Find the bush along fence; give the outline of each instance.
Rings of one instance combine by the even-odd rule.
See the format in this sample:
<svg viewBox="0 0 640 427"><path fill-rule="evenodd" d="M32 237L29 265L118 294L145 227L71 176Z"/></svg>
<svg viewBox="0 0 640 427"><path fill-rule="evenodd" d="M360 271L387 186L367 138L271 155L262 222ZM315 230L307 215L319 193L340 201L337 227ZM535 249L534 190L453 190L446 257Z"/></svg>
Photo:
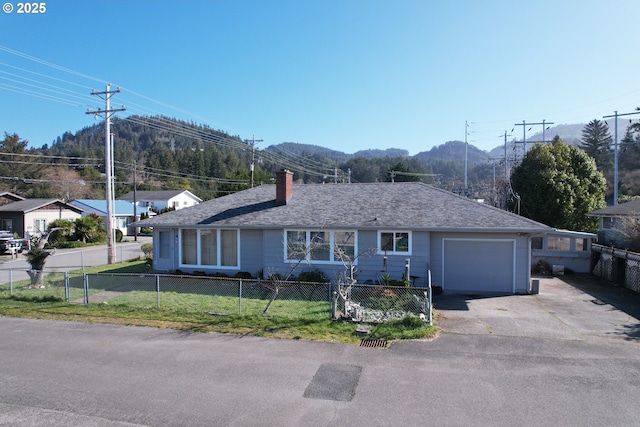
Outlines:
<svg viewBox="0 0 640 427"><path fill-rule="evenodd" d="M47 301L56 300L82 304L106 304L148 309L178 310L226 315L262 315L312 319L348 319L352 321L378 323L412 314L431 324L431 288L418 288L406 286L386 286L353 284L346 286L327 283L230 278L224 277L156 274L52 273L44 275L45 279L42 285L32 285L25 281L10 280L9 284L0 286L0 297L13 297L18 299Z"/></svg>
<svg viewBox="0 0 640 427"><path fill-rule="evenodd" d="M640 253L632 252L626 250L594 244L592 245L593 263L592 274L614 283L620 284L631 290L640 293Z"/></svg>

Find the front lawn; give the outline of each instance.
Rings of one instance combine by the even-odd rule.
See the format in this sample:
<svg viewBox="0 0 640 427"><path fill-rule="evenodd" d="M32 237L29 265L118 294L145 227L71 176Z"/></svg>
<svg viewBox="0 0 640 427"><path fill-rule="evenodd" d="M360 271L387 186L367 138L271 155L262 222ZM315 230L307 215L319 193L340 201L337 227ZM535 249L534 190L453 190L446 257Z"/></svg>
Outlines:
<svg viewBox="0 0 640 427"><path fill-rule="evenodd" d="M84 295L83 286L70 286L70 303L64 302L64 287L59 285L64 279L64 274L47 275L44 288L30 286L28 282L13 284L13 296L9 296L9 285L0 285L0 315L7 316L54 320L67 320L94 323L105 323L178 329L184 331L229 333L277 338L312 340L356 344L364 337L355 333L356 324L346 321L333 321L329 319L330 308L328 301L283 300L275 300L266 314L262 314L266 301L262 299L243 298L239 307L238 298L188 291L161 292L161 299L159 308L157 294L153 289L135 290L117 294L101 303L81 304ZM372 326L369 336L380 339L424 338L435 334L436 327L424 325L421 321L405 321ZM84 269L88 273L106 273L135 274L148 273L149 269L143 260L128 263ZM79 278L82 284L82 272L71 272L69 277ZM96 288L91 291L95 295L105 289Z"/></svg>

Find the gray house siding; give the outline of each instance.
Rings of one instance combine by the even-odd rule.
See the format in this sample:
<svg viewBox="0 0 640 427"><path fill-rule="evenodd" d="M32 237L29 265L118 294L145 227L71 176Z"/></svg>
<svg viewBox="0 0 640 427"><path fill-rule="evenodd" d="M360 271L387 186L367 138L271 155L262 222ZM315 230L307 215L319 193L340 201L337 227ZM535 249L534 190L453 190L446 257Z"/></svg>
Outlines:
<svg viewBox="0 0 640 427"><path fill-rule="evenodd" d="M258 272L263 269L263 230L256 230L250 229L248 230L240 230L240 271L247 272L257 277Z"/></svg>

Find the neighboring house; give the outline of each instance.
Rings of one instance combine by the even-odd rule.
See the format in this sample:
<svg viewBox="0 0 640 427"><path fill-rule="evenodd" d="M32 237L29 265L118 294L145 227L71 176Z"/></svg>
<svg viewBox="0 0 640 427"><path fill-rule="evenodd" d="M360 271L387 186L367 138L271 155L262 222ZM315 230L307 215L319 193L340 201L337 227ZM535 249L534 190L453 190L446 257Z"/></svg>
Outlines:
<svg viewBox="0 0 640 427"><path fill-rule="evenodd" d="M21 237L25 237L36 234L41 234L47 230L49 223L57 219L65 219L73 221L81 216L82 209L64 202L58 199L26 199L0 206L0 216L3 224L11 224L11 229L7 230L14 233L18 233Z"/></svg>
<svg viewBox="0 0 640 427"><path fill-rule="evenodd" d="M552 267L556 266L556 271L560 272L591 273L591 245L596 238L596 234L583 232L577 232L561 230L556 230L543 236L532 237L531 241L532 253L532 262L534 266L542 261Z"/></svg>
<svg viewBox="0 0 640 427"><path fill-rule="evenodd" d="M145 208L152 210L159 211L165 208L174 208L178 210L199 204L203 200L187 190L165 190L161 191L135 191L135 202L138 207ZM132 191L118 198L118 200L123 200L134 203L134 192Z"/></svg>
<svg viewBox="0 0 640 427"><path fill-rule="evenodd" d="M128 201L120 200L116 200L113 205L114 229L118 229L125 235L135 235L134 228L129 225L139 219L142 213L149 214L148 209L139 207L134 211L134 205ZM104 219L106 225L107 209L106 200L75 199L69 203L83 210L83 217L92 213Z"/></svg>
<svg viewBox="0 0 640 427"><path fill-rule="evenodd" d="M8 192L2 192L0 195L0 206L3 206L7 204L22 200L24 200L24 198L18 195ZM14 231L13 226L13 222L11 218L0 218L0 230L9 232L13 233Z"/></svg>
<svg viewBox="0 0 640 427"><path fill-rule="evenodd" d="M400 280L408 263L415 286L425 286L430 273L433 286L440 286L446 291L529 293L531 278L531 238L553 231L550 227L511 213L417 182L349 184L293 184L291 172L283 171L276 174L276 185L263 185L202 203L195 207L167 213L142 221L137 225L154 227L154 266L157 270L234 274L242 271L265 276L275 273L286 275L302 256L304 262L294 274L310 268L322 269L332 280L345 273L345 262L336 253L347 254L355 262L357 282L379 282L383 274Z"/></svg>
<svg viewBox="0 0 640 427"><path fill-rule="evenodd" d="M599 218L598 243L603 245L612 246L624 247L626 238L623 231L626 227L626 222L631 221L640 221L640 199L634 199L634 200L600 209L587 213L587 216L595 217Z"/></svg>
<svg viewBox="0 0 640 427"><path fill-rule="evenodd" d="M0 192L0 206L17 201L24 200L25 198L21 196L8 192Z"/></svg>

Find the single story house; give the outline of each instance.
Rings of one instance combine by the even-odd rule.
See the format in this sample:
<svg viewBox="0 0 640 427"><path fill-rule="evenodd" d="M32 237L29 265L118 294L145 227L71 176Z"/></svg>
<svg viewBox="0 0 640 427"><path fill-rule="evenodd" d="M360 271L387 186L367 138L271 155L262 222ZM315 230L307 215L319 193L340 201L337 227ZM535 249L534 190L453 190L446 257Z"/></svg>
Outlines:
<svg viewBox="0 0 640 427"><path fill-rule="evenodd" d="M114 229L118 229L125 235L135 235L134 227L129 225L139 219L142 213L148 214L151 212L146 208L139 207L135 209L132 203L122 200L116 200L113 205ZM107 205L106 200L77 199L70 202L70 204L83 210L83 217L92 213L104 219L106 224L107 210Z"/></svg>
<svg viewBox="0 0 640 427"><path fill-rule="evenodd" d="M7 226L6 230L17 233L22 237L27 237L31 235L38 235L46 231L51 222L58 219L63 219L74 221L82 215L83 210L77 207L57 199L25 199L0 206L0 216L2 223Z"/></svg>
<svg viewBox="0 0 640 427"><path fill-rule="evenodd" d="M7 204L22 200L25 198L9 192L2 192L0 195L0 206L3 206ZM13 222L11 218L0 218L0 230L5 231L12 233L14 232L13 227Z"/></svg>
<svg viewBox="0 0 640 427"><path fill-rule="evenodd" d="M504 293L529 293L531 278L531 239L553 231L550 227L528 219L419 182L344 184L293 184L292 172L282 171L276 174L276 185L263 185L205 202L193 207L167 213L141 221L136 225L153 227L153 263L157 270L234 274L244 272L265 277L275 273L285 276L297 265L299 269L318 268L334 281L353 265L358 282L379 282L383 275L400 280L408 268L415 286L426 286L429 275L432 285L447 291Z"/></svg>
<svg viewBox="0 0 640 427"><path fill-rule="evenodd" d="M164 190L160 191L136 191L135 193L132 191L118 198L118 200L123 200L134 204L135 197L135 204L140 208L147 208L151 210L159 211L165 208L174 208L178 210L199 204L203 200L187 190Z"/></svg>
<svg viewBox="0 0 640 427"><path fill-rule="evenodd" d="M588 216L599 218L598 243L603 245L610 246L625 247L625 241L627 238L623 230L629 225L633 226L630 222L635 222L640 221L640 199L635 199L630 201L607 207L587 213Z"/></svg>

